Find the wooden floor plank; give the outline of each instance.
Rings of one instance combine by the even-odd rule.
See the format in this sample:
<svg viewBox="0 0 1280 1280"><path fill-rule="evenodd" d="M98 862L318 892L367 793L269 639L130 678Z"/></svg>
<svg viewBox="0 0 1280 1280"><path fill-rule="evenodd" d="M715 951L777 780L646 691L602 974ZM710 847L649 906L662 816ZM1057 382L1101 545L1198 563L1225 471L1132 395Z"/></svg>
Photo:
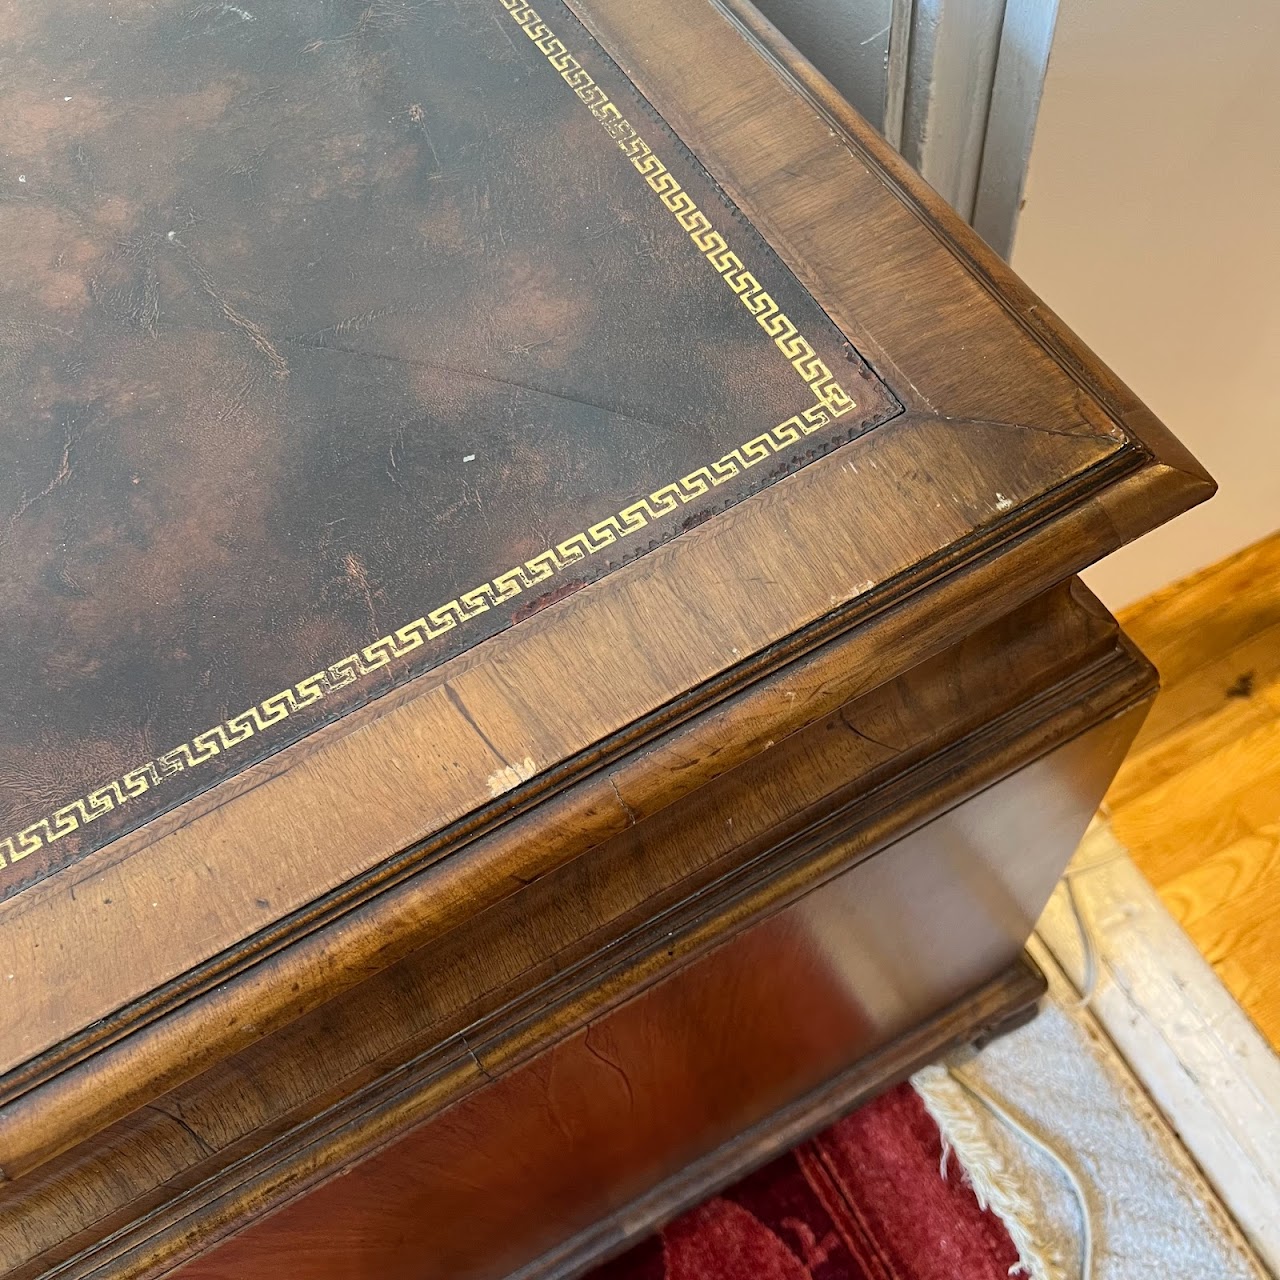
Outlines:
<svg viewBox="0 0 1280 1280"><path fill-rule="evenodd" d="M1242 739L1262 730L1262 737L1280 721L1280 678L1248 696L1226 699L1215 709L1176 726L1154 739L1137 741L1112 785L1108 801L1113 809L1119 809L1165 783L1175 779L1201 760L1211 758Z"/></svg>
<svg viewBox="0 0 1280 1280"><path fill-rule="evenodd" d="M1156 863L1159 874L1152 874L1157 888L1280 815L1280 718L1238 737L1210 755L1198 757L1173 777L1157 782L1123 805L1109 802L1115 832L1129 848L1141 848L1146 859ZM1143 857L1134 852L1140 866L1144 865Z"/></svg>
<svg viewBox="0 0 1280 1280"><path fill-rule="evenodd" d="M1181 925L1190 932L1200 932L1212 924L1215 916L1237 903L1265 901L1270 884L1280 875L1280 827L1273 825L1228 846L1185 873L1166 882L1164 889L1165 899Z"/></svg>
<svg viewBox="0 0 1280 1280"><path fill-rule="evenodd" d="M1280 982L1280 949L1277 945L1276 893L1280 892L1280 826L1273 826L1215 854L1202 865L1166 883L1160 890L1162 899L1274 1047L1280 1044L1280 1003L1275 994Z"/></svg>
<svg viewBox="0 0 1280 1280"><path fill-rule="evenodd" d="M1275 1049L1280 1050L1280 538L1279 534L1155 595L1119 615L1126 628L1160 670L1164 689L1107 798L1115 831L1173 913Z"/></svg>
<svg viewBox="0 0 1280 1280"><path fill-rule="evenodd" d="M1225 560L1157 592L1120 613L1119 618L1127 631L1161 671L1167 683L1172 687L1205 662L1220 657L1243 641L1280 625L1280 535L1274 535Z"/></svg>
<svg viewBox="0 0 1280 1280"><path fill-rule="evenodd" d="M1172 682L1166 675L1162 693L1135 743L1135 753L1175 731L1192 725L1199 719L1223 708L1246 703L1264 688L1280 680L1280 627L1270 627L1238 644Z"/></svg>

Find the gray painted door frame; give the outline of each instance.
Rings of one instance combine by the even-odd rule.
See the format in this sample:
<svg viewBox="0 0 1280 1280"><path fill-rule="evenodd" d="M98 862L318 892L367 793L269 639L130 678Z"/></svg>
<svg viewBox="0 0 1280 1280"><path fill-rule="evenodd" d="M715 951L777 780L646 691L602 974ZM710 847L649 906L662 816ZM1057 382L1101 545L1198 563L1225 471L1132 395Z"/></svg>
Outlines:
<svg viewBox="0 0 1280 1280"><path fill-rule="evenodd" d="M1011 251L1042 86L1050 52L1059 0L754 0L763 13L1004 257Z"/></svg>

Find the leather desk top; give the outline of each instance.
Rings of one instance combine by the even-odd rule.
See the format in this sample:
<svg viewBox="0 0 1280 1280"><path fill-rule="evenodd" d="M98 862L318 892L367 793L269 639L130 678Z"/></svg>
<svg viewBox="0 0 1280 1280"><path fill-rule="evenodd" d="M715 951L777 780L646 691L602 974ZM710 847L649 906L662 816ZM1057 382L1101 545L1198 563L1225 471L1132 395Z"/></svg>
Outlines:
<svg viewBox="0 0 1280 1280"><path fill-rule="evenodd" d="M569 13L553 1L538 40L527 8L494 0L455 6L384 0L369 7L280 0L248 8L227 4L30 6L7 57L5 234L0 252L0 600L0 898L600 575L902 410L808 293Z"/></svg>

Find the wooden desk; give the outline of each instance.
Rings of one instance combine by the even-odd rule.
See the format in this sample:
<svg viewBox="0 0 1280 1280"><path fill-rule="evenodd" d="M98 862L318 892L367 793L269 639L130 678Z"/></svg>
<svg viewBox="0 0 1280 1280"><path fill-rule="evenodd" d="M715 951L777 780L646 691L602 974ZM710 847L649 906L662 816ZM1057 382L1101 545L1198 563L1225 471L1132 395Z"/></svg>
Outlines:
<svg viewBox="0 0 1280 1280"><path fill-rule="evenodd" d="M931 1056L1017 1014L1040 990L1019 949L1142 718L1155 677L1073 573L1213 491L1201 468L757 17L735 3L452 3L57 6L42 0L0 20L0 113L21 166L0 237L0 512L5 543L0 700L0 1262L10 1276L310 1276L563 1274L589 1262Z"/></svg>

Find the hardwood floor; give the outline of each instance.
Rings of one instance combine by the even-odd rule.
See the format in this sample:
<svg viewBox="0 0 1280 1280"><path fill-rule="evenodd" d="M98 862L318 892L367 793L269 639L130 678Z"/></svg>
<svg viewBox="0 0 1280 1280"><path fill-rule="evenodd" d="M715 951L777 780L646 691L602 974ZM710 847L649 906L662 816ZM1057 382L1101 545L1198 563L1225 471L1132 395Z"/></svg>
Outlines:
<svg viewBox="0 0 1280 1280"><path fill-rule="evenodd" d="M1119 615L1127 631L1159 668L1164 688L1107 798L1114 830L1174 914L1275 1049L1280 1049L1280 533L1146 599Z"/></svg>

